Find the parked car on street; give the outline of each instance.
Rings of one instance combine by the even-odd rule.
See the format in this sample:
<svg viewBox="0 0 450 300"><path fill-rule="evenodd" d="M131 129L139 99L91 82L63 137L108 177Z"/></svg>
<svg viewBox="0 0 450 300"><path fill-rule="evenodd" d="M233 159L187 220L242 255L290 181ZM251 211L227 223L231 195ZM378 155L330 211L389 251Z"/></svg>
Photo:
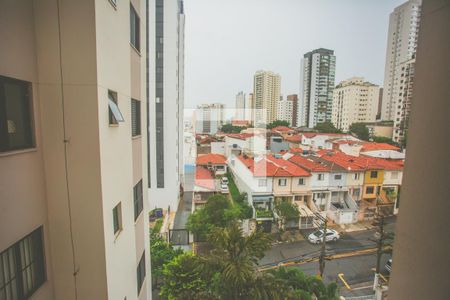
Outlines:
<svg viewBox="0 0 450 300"><path fill-rule="evenodd" d="M221 184L224 185L228 185L229 182L227 177L222 177L221 180Z"/></svg>
<svg viewBox="0 0 450 300"><path fill-rule="evenodd" d="M393 258L389 259L385 265L385 269L390 273L391 273L392 265L392 259Z"/></svg>
<svg viewBox="0 0 450 300"><path fill-rule="evenodd" d="M318 244L322 242L323 240L323 235L324 231L322 230L317 230L309 235L308 238L309 242L313 243L314 244ZM335 230L331 229L327 229L326 234L325 240L328 241L337 241L340 237L339 233Z"/></svg>
<svg viewBox="0 0 450 300"><path fill-rule="evenodd" d="M220 190L222 194L228 194L229 192L228 185L224 184L221 184L221 186Z"/></svg>

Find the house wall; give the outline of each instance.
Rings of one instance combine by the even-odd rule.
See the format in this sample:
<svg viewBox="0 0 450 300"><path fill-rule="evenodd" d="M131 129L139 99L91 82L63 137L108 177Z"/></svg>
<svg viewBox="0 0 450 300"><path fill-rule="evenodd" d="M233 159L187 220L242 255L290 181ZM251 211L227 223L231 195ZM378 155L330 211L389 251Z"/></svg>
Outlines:
<svg viewBox="0 0 450 300"><path fill-rule="evenodd" d="M311 189L314 190L321 189L325 189L329 186L330 178L330 173L326 172L312 172L311 175ZM324 175L323 180L318 180L318 174L322 174Z"/></svg>
<svg viewBox="0 0 450 300"><path fill-rule="evenodd" d="M384 172L383 185L401 185L402 181L403 173L401 170L396 171L392 170L385 170Z"/></svg>
<svg viewBox="0 0 450 300"><path fill-rule="evenodd" d="M229 167L233 174L236 179L236 183L238 187L241 192L246 192L249 196L249 200L251 200L251 195L256 194L272 194L273 188L273 182L272 177L262 178L264 177L254 177L251 171L237 158L237 157L233 156L229 158ZM260 187L258 183L258 179L267 179L267 187ZM234 165L232 164L234 160Z"/></svg>
<svg viewBox="0 0 450 300"><path fill-rule="evenodd" d="M220 154L225 155L225 142L212 142L210 143L211 149L210 153Z"/></svg>
<svg viewBox="0 0 450 300"><path fill-rule="evenodd" d="M226 157L230 157L232 153L234 143L235 144L237 145L237 148L242 149L245 147L246 141L244 140L234 138L226 136L225 139L225 155Z"/></svg>

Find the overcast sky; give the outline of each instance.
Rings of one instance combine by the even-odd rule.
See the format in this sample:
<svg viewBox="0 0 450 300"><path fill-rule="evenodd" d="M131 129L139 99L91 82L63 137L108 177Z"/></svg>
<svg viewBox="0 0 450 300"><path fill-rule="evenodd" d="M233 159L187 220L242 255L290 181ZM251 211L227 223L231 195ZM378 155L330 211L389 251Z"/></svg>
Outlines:
<svg viewBox="0 0 450 300"><path fill-rule="evenodd" d="M320 47L334 50L336 57L336 83L353 76L362 76L371 82L382 85L383 83L389 13L406 0L185 0L186 25L185 32L185 108L192 108L201 103L221 102L231 109L235 104L235 95L241 90L248 93L253 91L253 75L258 70L271 70L281 75L281 94L299 94L300 61L304 53Z"/></svg>

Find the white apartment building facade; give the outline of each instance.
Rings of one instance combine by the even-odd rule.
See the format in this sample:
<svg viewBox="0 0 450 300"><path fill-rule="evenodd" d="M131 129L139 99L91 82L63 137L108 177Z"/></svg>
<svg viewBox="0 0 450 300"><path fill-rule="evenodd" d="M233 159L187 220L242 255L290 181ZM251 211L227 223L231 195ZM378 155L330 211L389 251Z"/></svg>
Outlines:
<svg viewBox="0 0 450 300"><path fill-rule="evenodd" d="M184 88L184 25L185 19L183 2L179 0L148 0L149 9L148 34L149 69L148 74L149 108L148 112L149 118L149 158L150 172L148 185L150 196L154 201L151 206L176 211L178 207L183 170L183 148Z"/></svg>
<svg viewBox="0 0 450 300"><path fill-rule="evenodd" d="M289 122L289 125L292 126L292 122L294 105L293 101L289 101L286 97L284 100L281 96L279 100L277 103L277 117L276 119L281 121L285 121Z"/></svg>
<svg viewBox="0 0 450 300"><path fill-rule="evenodd" d="M376 119L378 107L380 89L377 85L364 81L363 77L354 77L341 82L335 87L333 94L332 121L335 127L344 131L348 131L350 127L353 123L368 122L374 122Z"/></svg>
<svg viewBox="0 0 450 300"><path fill-rule="evenodd" d="M147 141L144 129L146 124L145 55L145 1L134 0L130 2L94 1L2 1L0 3L0 41L9 41L0 45L0 217L0 299L66 300L85 299L151 299L150 258L148 228L149 201L143 187L147 179Z"/></svg>
<svg viewBox="0 0 450 300"><path fill-rule="evenodd" d="M394 123L392 136L394 141L398 143L404 143L407 137L407 134L411 109L413 90L414 77L415 69L415 59L411 59L400 64L399 68L400 74L399 95L395 104L396 105L393 109L394 113L393 118Z"/></svg>
<svg viewBox="0 0 450 300"><path fill-rule="evenodd" d="M214 103L210 104L203 104L198 106L195 112L195 133L201 133L214 135L218 132L224 123L224 105L220 103Z"/></svg>
<svg viewBox="0 0 450 300"><path fill-rule="evenodd" d="M301 88L301 92L298 113L297 126L305 126L311 128L315 127L317 123L331 121L332 115L333 92L335 83L335 72L336 58L333 50L320 48L312 51L305 54L301 62Z"/></svg>
<svg viewBox="0 0 450 300"><path fill-rule="evenodd" d="M390 15L389 20L388 39L386 55L384 80L381 116L381 120L394 120L398 99L401 92L400 87L402 79L401 76L401 64L414 58L416 53L418 34L420 24L421 10L421 0L410 0L395 8Z"/></svg>
<svg viewBox="0 0 450 300"><path fill-rule="evenodd" d="M253 105L253 120L256 125L261 125L268 124L276 120L277 114L277 102L279 101L280 97L281 76L277 74L270 71L257 71L254 76Z"/></svg>

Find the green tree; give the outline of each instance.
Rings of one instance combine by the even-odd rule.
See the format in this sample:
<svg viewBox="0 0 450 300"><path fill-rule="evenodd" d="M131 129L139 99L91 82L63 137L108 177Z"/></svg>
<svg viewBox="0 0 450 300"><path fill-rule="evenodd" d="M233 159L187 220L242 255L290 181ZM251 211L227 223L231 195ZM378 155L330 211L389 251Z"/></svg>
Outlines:
<svg viewBox="0 0 450 300"><path fill-rule="evenodd" d="M172 260L179 255L184 252L180 249L174 249L173 246L168 243L158 234L152 231L150 237L151 264L152 287L156 288L162 276L164 264Z"/></svg>
<svg viewBox="0 0 450 300"><path fill-rule="evenodd" d="M228 123L229 124L225 124L221 127L220 131L224 133L239 133L243 130L247 128L246 127L234 126L233 125Z"/></svg>
<svg viewBox="0 0 450 300"><path fill-rule="evenodd" d="M317 123L315 127L313 128L316 129L318 132L323 133L342 133L342 131L336 128L332 122L326 121L328 122Z"/></svg>
<svg viewBox="0 0 450 300"><path fill-rule="evenodd" d="M377 136L373 136L372 139L373 142L381 143L385 143L390 144L396 146L400 146L390 138L386 137Z"/></svg>
<svg viewBox="0 0 450 300"><path fill-rule="evenodd" d="M178 256L164 266L163 273L163 277L164 283L161 289L160 295L170 300L173 299L217 299L213 294L209 286L210 282L209 278L205 278L202 268L202 262L200 258L190 253L185 253Z"/></svg>
<svg viewBox="0 0 450 300"><path fill-rule="evenodd" d="M350 125L349 132L356 135L359 139L367 141L369 140L369 131L365 123L354 123Z"/></svg>
<svg viewBox="0 0 450 300"><path fill-rule="evenodd" d="M240 213L239 209L233 208L228 198L222 195L215 195L208 198L204 207L197 210L189 216L187 223L186 228L201 238L205 238L208 233L215 227L227 227L232 221L237 220Z"/></svg>
<svg viewBox="0 0 450 300"><path fill-rule="evenodd" d="M252 232L249 236L244 236L239 223L235 222L226 228L214 228L208 239L213 244L213 249L207 259L216 270L218 265L221 275L221 281L225 288L222 290L227 295L223 295L225 299L242 299L247 297L249 284L255 281L255 271L257 266L257 262L264 256L264 252L270 248L271 242L271 238L266 234L261 231Z"/></svg>
<svg viewBox="0 0 450 300"><path fill-rule="evenodd" d="M326 285L323 282L320 278L314 276L310 276L306 275L297 268L288 268L282 267L275 270L267 271L270 273L277 279L282 281L286 285L287 289L291 291L290 295L300 295L303 297L299 299L312 299L311 296L314 295L317 299L324 300L333 300L338 299L338 286L334 283Z"/></svg>
<svg viewBox="0 0 450 300"><path fill-rule="evenodd" d="M289 123L288 121L280 120L276 120L271 123L267 124L267 129L271 129L276 127L279 126L285 126L289 127Z"/></svg>
<svg viewBox="0 0 450 300"><path fill-rule="evenodd" d="M286 223L295 220L299 221L300 213L298 207L298 206L287 201L281 201L275 205L275 210L279 217L280 217L279 222L279 228L284 231Z"/></svg>

